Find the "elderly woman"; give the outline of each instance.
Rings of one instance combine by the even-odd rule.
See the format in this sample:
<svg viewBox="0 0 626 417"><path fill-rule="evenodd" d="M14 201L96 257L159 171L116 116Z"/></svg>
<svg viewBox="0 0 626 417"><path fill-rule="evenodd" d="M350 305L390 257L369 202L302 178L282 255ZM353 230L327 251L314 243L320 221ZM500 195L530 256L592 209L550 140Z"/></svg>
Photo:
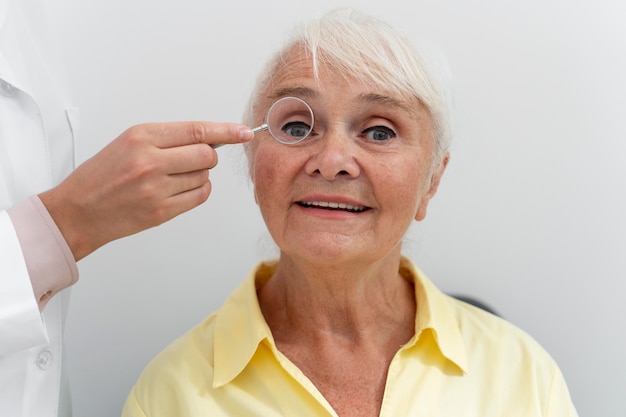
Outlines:
<svg viewBox="0 0 626 417"><path fill-rule="evenodd" d="M552 359L527 335L493 315L444 295L402 253L402 240L411 223L425 218L429 201L435 194L448 160L449 135L445 99L419 56L405 40L384 24L352 11L337 11L307 24L269 63L252 96L246 121L251 125L267 123L270 131L260 131L246 149L255 196L266 224L281 253L278 260L259 264L219 310L170 346L148 365L123 408L125 417L220 416L449 416L577 416L562 375ZM291 106L272 105L286 96L306 101L314 116L299 100L287 99Z"/></svg>

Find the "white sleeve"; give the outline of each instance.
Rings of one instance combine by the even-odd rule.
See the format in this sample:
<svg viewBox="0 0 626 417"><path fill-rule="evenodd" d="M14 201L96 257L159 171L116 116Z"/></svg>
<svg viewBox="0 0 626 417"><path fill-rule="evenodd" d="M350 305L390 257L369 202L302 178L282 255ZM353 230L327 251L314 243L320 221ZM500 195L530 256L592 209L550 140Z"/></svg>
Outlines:
<svg viewBox="0 0 626 417"><path fill-rule="evenodd" d="M0 211L0 356L47 343L48 339L46 330L33 289L19 241L11 220L6 211Z"/></svg>

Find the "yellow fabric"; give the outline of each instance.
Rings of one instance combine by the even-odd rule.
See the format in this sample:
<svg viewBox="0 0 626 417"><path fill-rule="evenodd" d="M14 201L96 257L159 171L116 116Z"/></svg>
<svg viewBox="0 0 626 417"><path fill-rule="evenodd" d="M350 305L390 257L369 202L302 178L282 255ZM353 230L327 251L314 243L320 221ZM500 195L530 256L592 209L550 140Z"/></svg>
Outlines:
<svg viewBox="0 0 626 417"><path fill-rule="evenodd" d="M504 320L441 293L410 261L403 259L399 272L414 280L418 308L415 336L399 350L390 364L386 388L380 416L390 417L411 416L438 417L511 417L520 416L573 417L577 416L561 373L552 359L533 339ZM273 274L275 263L260 264L225 302L222 308L164 350L148 365L127 399L123 413L123 417L284 416L337 416L334 411L306 376L277 349L257 302L256 291Z"/></svg>

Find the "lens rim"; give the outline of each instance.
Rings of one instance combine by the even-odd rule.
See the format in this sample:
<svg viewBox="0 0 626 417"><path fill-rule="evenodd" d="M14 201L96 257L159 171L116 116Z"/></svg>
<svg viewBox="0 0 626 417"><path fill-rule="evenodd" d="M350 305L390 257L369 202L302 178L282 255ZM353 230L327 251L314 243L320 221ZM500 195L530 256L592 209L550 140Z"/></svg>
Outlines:
<svg viewBox="0 0 626 417"><path fill-rule="evenodd" d="M307 102L300 98L292 96L287 96L281 98L277 100L272 104L268 110L266 117L266 123L267 129L271 136L278 142L282 144L289 145L294 145L300 143L310 136L313 129L315 119L313 111L309 104ZM279 138L273 131L271 126L270 121L271 112L275 109L278 104L282 103L287 100L295 100L303 104L309 112L311 121L310 129L305 135L295 141L286 141Z"/></svg>

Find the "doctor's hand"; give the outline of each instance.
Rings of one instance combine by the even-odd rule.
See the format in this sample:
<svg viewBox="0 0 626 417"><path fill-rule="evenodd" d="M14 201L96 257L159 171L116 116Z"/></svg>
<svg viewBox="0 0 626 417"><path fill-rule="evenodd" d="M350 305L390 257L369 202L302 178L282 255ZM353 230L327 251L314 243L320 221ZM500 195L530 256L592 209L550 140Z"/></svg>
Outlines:
<svg viewBox="0 0 626 417"><path fill-rule="evenodd" d="M239 124L202 122L175 122L136 125L130 128L90 159L84 162L58 186L39 195L70 247L77 261L109 242L161 224L205 202L209 196L212 187L207 172L218 163L217 152L209 145L242 143L251 140L254 133L247 127Z"/></svg>

